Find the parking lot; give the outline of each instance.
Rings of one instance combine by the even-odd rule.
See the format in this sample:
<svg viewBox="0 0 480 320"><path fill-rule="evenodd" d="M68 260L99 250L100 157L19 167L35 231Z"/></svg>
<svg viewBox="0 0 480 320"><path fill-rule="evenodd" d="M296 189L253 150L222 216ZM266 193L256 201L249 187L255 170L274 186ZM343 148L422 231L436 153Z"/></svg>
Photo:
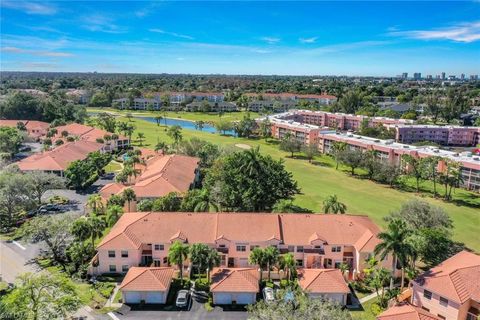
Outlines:
<svg viewBox="0 0 480 320"><path fill-rule="evenodd" d="M135 306L129 311L124 314L114 313L116 317L122 320L129 320L140 319L149 320L166 319L164 320L173 319L183 319L202 320L204 319L227 320L231 319L236 320L243 320L247 319L247 313L244 311L231 311L226 308L216 306L212 311L207 311L204 306L204 304L207 300L205 296L199 295L194 295L190 302L189 307L183 310L179 310L173 307L171 311L160 310L164 308L156 308L153 306L147 306L141 309Z"/></svg>

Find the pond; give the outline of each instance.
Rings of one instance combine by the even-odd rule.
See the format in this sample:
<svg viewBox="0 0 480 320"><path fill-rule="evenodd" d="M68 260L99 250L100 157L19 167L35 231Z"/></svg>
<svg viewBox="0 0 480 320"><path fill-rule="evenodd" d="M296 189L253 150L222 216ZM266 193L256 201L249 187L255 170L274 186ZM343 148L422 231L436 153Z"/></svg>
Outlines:
<svg viewBox="0 0 480 320"><path fill-rule="evenodd" d="M186 120L167 118L163 118L160 123L163 127L166 123L167 126L180 125L183 129L192 130L197 130L195 126L195 122ZM206 132L215 133L218 131L211 125L205 122L202 131ZM156 123L156 121L154 117L145 117L137 116L139 117L134 117L136 118L151 122ZM229 130L224 133L227 135L237 136L234 130Z"/></svg>

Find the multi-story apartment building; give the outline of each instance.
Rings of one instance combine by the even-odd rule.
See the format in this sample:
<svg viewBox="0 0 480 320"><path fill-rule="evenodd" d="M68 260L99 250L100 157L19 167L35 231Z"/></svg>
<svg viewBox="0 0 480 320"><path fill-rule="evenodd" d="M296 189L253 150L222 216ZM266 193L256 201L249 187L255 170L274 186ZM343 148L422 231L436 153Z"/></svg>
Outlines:
<svg viewBox="0 0 480 320"><path fill-rule="evenodd" d="M408 144L426 141L434 142L440 145L451 146L474 146L480 143L480 127L443 126L429 125L404 125L397 124L388 126L390 129L395 130L395 141Z"/></svg>
<svg viewBox="0 0 480 320"><path fill-rule="evenodd" d="M287 119L292 119L299 122L325 127L335 128L339 130L345 130L358 131L364 122L368 121L368 125L371 127L382 125L405 124L410 124L414 122L412 120L388 118L384 117L369 117L365 116L340 113L333 113L322 111L300 110L293 110L289 113L285 113L284 115L278 115L282 118Z"/></svg>
<svg viewBox="0 0 480 320"><path fill-rule="evenodd" d="M305 124L297 122L290 120L283 120L278 118L274 116L270 116L269 119L271 123L272 136L277 139L283 139L287 133L296 138L296 140L303 144L310 144L316 142L320 133L323 130L317 126Z"/></svg>
<svg viewBox="0 0 480 320"><path fill-rule="evenodd" d="M133 103L131 106L128 98L123 98L119 99L115 99L112 101L114 105L117 105L119 109L126 109L145 110L149 109L160 110L162 105L161 100L157 98L152 99L146 98L135 98L133 99Z"/></svg>
<svg viewBox="0 0 480 320"><path fill-rule="evenodd" d="M365 260L372 255L375 247L380 241L376 236L380 230L367 216L323 214L284 214L262 213L193 213L133 212L124 214L97 247L97 253L89 269L90 274L99 274L111 272L127 272L131 266L150 266L161 267L169 265L167 256L170 247L176 240L188 244L203 243L217 250L221 257L220 267L234 268L250 266L248 258L252 250L256 247L276 246L282 254L289 252L293 254L299 267L308 268L337 268L343 263L350 265L350 273L353 277L363 271ZM392 270L392 259L389 257L381 263ZM185 265L187 269L190 263L186 261Z"/></svg>
<svg viewBox="0 0 480 320"><path fill-rule="evenodd" d="M423 313L428 312L419 319L471 320L478 320L480 312L480 256L466 251L462 251L421 275L412 281L412 294L410 310L418 308L418 312ZM399 315L404 315L407 307L403 306L401 307L396 306L379 315L378 319L383 320L389 320L400 319ZM414 319L403 316L401 319Z"/></svg>
<svg viewBox="0 0 480 320"><path fill-rule="evenodd" d="M315 94L305 94L283 93L248 93L244 95L255 99L262 98L266 100L288 100L299 101L303 100L317 103L321 105L328 105L332 104L337 101L337 97L332 95L322 94L321 95Z"/></svg>
<svg viewBox="0 0 480 320"><path fill-rule="evenodd" d="M197 102L205 100L212 103L218 103L223 102L225 97L223 93L219 92L170 92L163 95L169 96L170 102L170 108L178 108L179 105L183 103L187 104L193 102Z"/></svg>
<svg viewBox="0 0 480 320"><path fill-rule="evenodd" d="M378 157L394 165L402 165L401 158L403 154L409 154L415 157L424 158L426 157L437 156L441 158L451 160L460 163L461 167L462 180L462 186L470 190L480 191L480 156L473 155L469 152L459 153L443 150L433 147L418 147L410 145L398 143L393 140L383 140L347 133L330 132L320 132L317 139L320 152L330 154L333 143L338 142L344 142L352 148L363 150L373 150L377 151ZM444 169L443 161L439 161L439 170Z"/></svg>
<svg viewBox="0 0 480 320"><path fill-rule="evenodd" d="M296 107L297 102L293 100L256 100L248 102L248 110L254 112L270 111L278 113L279 112L284 112Z"/></svg>
<svg viewBox="0 0 480 320"><path fill-rule="evenodd" d="M23 123L27 133L30 138L37 140L46 135L50 127L50 124L45 122L32 120L0 120L0 126L4 126L9 127L18 128L19 123Z"/></svg>
<svg viewBox="0 0 480 320"><path fill-rule="evenodd" d="M215 102L207 101L208 105L209 106L204 105L205 101L194 101L194 102L187 104L185 110L193 112L197 111L220 112L233 112L238 111L238 108L236 104L232 102Z"/></svg>

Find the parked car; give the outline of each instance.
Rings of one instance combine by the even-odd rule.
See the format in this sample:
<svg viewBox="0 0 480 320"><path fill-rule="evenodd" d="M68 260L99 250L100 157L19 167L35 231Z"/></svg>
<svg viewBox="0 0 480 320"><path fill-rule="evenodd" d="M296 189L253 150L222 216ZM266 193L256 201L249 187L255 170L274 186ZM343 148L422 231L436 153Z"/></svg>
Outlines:
<svg viewBox="0 0 480 320"><path fill-rule="evenodd" d="M42 205L39 209L39 210L56 211L60 211L62 210L60 206L55 204L45 204L47 205Z"/></svg>
<svg viewBox="0 0 480 320"><path fill-rule="evenodd" d="M265 287L263 290L263 297L266 303L270 303L274 301L275 299L274 291L273 289L269 287Z"/></svg>
<svg viewBox="0 0 480 320"><path fill-rule="evenodd" d="M180 290L177 294L176 302L176 306L180 308L187 307L189 303L190 294L188 290Z"/></svg>

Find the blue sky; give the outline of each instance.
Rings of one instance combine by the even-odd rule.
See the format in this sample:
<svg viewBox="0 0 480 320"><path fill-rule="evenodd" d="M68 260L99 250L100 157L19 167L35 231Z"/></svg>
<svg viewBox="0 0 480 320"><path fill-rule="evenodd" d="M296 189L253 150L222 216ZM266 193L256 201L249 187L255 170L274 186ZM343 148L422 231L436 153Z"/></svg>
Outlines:
<svg viewBox="0 0 480 320"><path fill-rule="evenodd" d="M449 74L480 74L480 1L368 2L225 2L139 2L115 1L57 2L9 0L1 0L1 69L27 71L76 71L166 73L282 74L303 75L382 75L393 76L403 72L429 74L438 74L443 71Z"/></svg>

